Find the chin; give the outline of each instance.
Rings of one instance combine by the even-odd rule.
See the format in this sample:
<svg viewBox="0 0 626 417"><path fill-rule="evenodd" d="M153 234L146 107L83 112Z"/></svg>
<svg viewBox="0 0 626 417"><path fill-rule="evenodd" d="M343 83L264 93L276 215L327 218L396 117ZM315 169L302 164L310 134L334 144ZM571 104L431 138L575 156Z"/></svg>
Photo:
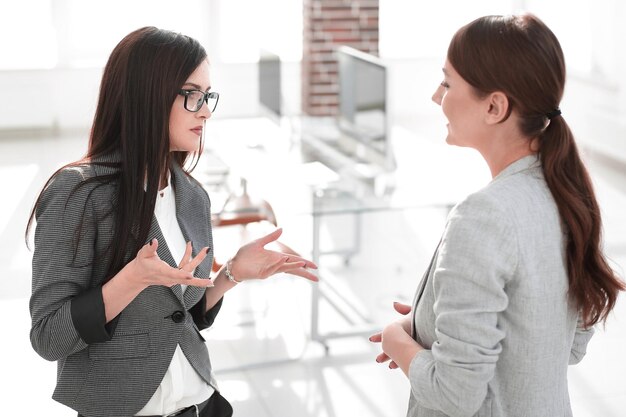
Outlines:
<svg viewBox="0 0 626 417"><path fill-rule="evenodd" d="M200 144L200 142L199 137L195 139L176 144L172 149L173 151L186 152L197 152L199 148Z"/></svg>

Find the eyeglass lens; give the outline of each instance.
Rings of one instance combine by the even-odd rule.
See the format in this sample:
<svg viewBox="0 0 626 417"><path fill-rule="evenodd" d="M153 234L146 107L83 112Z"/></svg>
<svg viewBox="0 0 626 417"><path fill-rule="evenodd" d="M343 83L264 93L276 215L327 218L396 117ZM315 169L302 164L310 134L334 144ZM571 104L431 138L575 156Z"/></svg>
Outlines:
<svg viewBox="0 0 626 417"><path fill-rule="evenodd" d="M199 91L190 91L187 95L186 106L188 110L194 112L199 111L203 104L206 98L208 108L212 113L215 109L217 104L218 96L216 92L210 92L206 93Z"/></svg>

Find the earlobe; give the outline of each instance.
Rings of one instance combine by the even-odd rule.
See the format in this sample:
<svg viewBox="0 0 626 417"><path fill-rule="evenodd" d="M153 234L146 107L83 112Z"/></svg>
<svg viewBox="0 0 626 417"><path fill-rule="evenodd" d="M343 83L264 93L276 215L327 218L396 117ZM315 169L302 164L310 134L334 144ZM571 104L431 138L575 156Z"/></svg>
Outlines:
<svg viewBox="0 0 626 417"><path fill-rule="evenodd" d="M507 119L510 114L510 103L508 97L504 93L500 92L493 92L488 97L488 110L486 116L486 122L489 124L497 124L503 122Z"/></svg>

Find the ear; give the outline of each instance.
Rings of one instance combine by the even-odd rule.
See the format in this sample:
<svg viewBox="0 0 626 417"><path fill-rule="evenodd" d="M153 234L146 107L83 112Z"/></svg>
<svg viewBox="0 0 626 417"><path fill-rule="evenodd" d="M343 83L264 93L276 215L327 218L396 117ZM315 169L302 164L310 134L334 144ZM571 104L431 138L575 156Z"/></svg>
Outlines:
<svg viewBox="0 0 626 417"><path fill-rule="evenodd" d="M491 124L497 124L502 122L506 120L510 114L510 104L508 97L504 93L497 91L488 95L487 99L487 103L488 109L485 118L486 123Z"/></svg>

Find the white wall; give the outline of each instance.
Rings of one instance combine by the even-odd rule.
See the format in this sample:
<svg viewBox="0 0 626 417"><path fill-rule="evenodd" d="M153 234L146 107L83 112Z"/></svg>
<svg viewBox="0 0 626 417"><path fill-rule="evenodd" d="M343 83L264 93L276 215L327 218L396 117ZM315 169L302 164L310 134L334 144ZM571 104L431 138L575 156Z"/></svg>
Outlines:
<svg viewBox="0 0 626 417"><path fill-rule="evenodd" d="M64 130L83 129L89 128L94 114L102 72L101 67L87 69L62 69L15 71L0 71L0 89L2 96L0 103L0 131L56 129ZM245 63L241 64L213 64L212 80L216 90L222 93L216 117L236 117L253 115L257 113L258 88L256 64Z"/></svg>

